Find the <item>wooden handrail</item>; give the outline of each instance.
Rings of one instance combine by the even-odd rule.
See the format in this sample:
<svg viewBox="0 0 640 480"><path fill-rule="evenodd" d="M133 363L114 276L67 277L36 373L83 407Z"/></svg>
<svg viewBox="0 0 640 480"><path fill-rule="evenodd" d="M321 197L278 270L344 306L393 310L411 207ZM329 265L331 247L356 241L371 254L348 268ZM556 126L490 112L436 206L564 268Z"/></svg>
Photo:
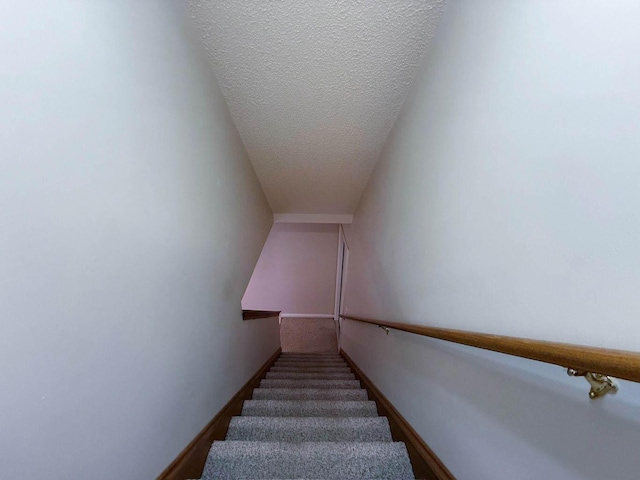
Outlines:
<svg viewBox="0 0 640 480"><path fill-rule="evenodd" d="M627 351L584 346L562 343L480 333L379 320L357 317L341 314L342 318L443 340L493 351L594 373L598 373L636 382L640 382L640 353Z"/></svg>
<svg viewBox="0 0 640 480"><path fill-rule="evenodd" d="M281 311L274 311L252 310L243 310L243 320L248 320L266 318L279 317Z"/></svg>

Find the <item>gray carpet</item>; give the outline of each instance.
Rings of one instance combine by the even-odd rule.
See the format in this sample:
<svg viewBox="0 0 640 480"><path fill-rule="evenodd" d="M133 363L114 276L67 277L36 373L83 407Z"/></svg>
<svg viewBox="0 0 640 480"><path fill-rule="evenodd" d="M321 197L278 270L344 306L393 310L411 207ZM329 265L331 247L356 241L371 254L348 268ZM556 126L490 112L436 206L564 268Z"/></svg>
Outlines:
<svg viewBox="0 0 640 480"><path fill-rule="evenodd" d="M295 367L287 365L276 365L271 368L271 372L293 372L316 373L351 373L348 367Z"/></svg>
<svg viewBox="0 0 640 480"><path fill-rule="evenodd" d="M391 442L392 438L388 421L386 417L361 417L349 418L319 417L297 418L249 417L240 416L233 418L230 424L226 439L231 440L258 441L289 442L313 441L318 442Z"/></svg>
<svg viewBox="0 0 640 480"><path fill-rule="evenodd" d="M338 354L322 355L283 354L253 393L252 399L244 402L241 416L232 417L225 441L214 442L209 453L201 480L240 479L413 479L413 473L404 442L393 442L387 418L378 416L375 402L368 400L367 393Z"/></svg>
<svg viewBox="0 0 640 480"><path fill-rule="evenodd" d="M342 401L320 400L248 400L244 402L241 415L246 416L302 417L370 417L377 416L377 411L375 402L371 401Z"/></svg>
<svg viewBox="0 0 640 480"><path fill-rule="evenodd" d="M303 363L305 362L290 360L292 361L287 361L277 362L274 366L274 368L304 368L308 369L323 368L325 369L330 368L344 368L344 365L337 362L322 361Z"/></svg>
<svg viewBox="0 0 640 480"><path fill-rule="evenodd" d="M363 389L330 389L308 388L259 388L254 389L252 399L257 400L350 400L363 401L368 400L367 392Z"/></svg>
<svg viewBox="0 0 640 480"><path fill-rule="evenodd" d="M315 379L322 380L320 379L335 380L355 380L355 375L352 373L335 373L327 372L329 373L311 372L310 373L304 372L287 372L269 371L266 375L266 379Z"/></svg>
<svg viewBox="0 0 640 480"><path fill-rule="evenodd" d="M308 380L274 379L263 379L260 384L260 388L296 388L294 389L305 388L332 389L357 389L361 388L358 380Z"/></svg>

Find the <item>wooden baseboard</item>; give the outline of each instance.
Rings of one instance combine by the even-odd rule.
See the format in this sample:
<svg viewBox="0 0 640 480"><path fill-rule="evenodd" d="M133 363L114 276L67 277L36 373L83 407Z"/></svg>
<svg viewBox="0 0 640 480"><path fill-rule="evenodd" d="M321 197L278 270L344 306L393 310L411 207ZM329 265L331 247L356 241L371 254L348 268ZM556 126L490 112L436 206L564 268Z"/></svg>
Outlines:
<svg viewBox="0 0 640 480"><path fill-rule="evenodd" d="M212 443L218 440L224 440L231 417L240 415L244 400L250 399L253 389L258 387L260 381L275 362L281 353L281 348L280 347L256 373L234 396L162 473L158 476L156 480L184 480L194 478L200 478Z"/></svg>
<svg viewBox="0 0 640 480"><path fill-rule="evenodd" d="M425 442L391 403L345 352L341 350L341 354L345 360L368 391L371 399L375 401L378 407L379 414L387 416L390 423L394 441L404 441L407 447L416 478L432 480L456 480L453 475Z"/></svg>
<svg viewBox="0 0 640 480"><path fill-rule="evenodd" d="M243 320L262 319L277 317L279 317L281 312L279 311L275 311L253 310L243 310L242 312Z"/></svg>

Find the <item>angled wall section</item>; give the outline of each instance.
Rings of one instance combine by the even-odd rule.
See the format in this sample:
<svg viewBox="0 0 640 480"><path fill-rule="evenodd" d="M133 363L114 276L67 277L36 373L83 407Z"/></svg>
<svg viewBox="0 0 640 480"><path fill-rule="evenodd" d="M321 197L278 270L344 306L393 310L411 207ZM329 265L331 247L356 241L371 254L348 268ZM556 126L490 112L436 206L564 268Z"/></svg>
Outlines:
<svg viewBox="0 0 640 480"><path fill-rule="evenodd" d="M264 246L242 301L243 308L249 309L282 311L284 313L332 315L334 310L338 236L338 226L334 224L275 223Z"/></svg>

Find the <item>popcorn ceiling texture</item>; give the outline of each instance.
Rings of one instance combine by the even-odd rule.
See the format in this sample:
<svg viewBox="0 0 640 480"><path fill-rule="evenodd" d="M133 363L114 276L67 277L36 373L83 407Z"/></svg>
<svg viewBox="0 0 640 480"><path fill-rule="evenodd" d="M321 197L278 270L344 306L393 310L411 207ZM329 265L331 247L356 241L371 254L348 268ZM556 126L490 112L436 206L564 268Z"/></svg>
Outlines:
<svg viewBox="0 0 640 480"><path fill-rule="evenodd" d="M353 213L371 171L404 100L406 93L443 10L444 0L419 1L397 0L373 1L336 0L259 2L242 0L190 0L189 7L234 120L274 213Z"/></svg>

